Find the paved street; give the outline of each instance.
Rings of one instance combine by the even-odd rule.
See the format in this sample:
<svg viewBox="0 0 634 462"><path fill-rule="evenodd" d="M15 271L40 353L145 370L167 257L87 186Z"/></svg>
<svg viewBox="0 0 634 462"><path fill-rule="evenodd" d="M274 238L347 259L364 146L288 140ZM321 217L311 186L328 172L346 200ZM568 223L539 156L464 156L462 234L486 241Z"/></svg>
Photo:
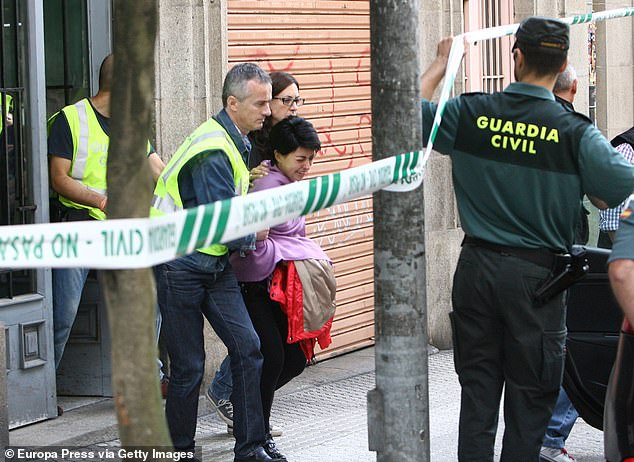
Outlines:
<svg viewBox="0 0 634 462"><path fill-rule="evenodd" d="M374 385L374 348L369 348L320 363L307 369L305 373L278 392L273 410L272 422L283 429L284 434L275 440L290 462L355 462L376 461L375 453L368 451L367 434L366 394ZM456 460L457 430L459 407L459 385L454 371L451 351L442 351L430 356L429 367L430 420L431 434L431 460L443 462ZM197 443L203 447L203 461L208 462L232 462L233 438L226 433L226 427L212 411L206 401L201 399L201 415L198 426ZM578 462L602 462L602 433L579 420L574 428L567 447ZM37 444L46 432L46 425L62 425L73 427L73 410L58 419L11 432L11 444ZM117 447L119 443L112 425L102 431L94 430L74 438L65 440L63 444L75 444L94 448ZM503 424L501 422L495 456L499 455Z"/></svg>

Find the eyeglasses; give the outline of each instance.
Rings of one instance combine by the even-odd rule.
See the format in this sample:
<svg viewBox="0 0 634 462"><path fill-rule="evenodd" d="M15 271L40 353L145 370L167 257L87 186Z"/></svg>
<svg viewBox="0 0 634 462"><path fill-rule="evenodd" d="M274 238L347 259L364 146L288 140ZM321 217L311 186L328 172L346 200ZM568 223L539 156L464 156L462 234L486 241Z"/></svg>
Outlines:
<svg viewBox="0 0 634 462"><path fill-rule="evenodd" d="M284 97L273 97L273 99L276 99L281 101L283 105L287 106L291 106L294 102L297 106L301 106L304 104L305 100L304 98L296 97L286 96Z"/></svg>

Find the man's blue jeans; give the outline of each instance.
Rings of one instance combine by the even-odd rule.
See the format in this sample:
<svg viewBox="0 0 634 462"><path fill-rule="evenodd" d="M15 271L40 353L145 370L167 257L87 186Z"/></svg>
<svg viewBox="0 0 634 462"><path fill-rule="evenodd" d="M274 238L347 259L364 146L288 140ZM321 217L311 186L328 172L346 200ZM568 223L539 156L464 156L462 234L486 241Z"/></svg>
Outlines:
<svg viewBox="0 0 634 462"><path fill-rule="evenodd" d="M232 382L230 362L229 356L226 356L222 362L214 377L212 382L209 386L209 393L217 400L230 400L233 385Z"/></svg>
<svg viewBox="0 0 634 462"><path fill-rule="evenodd" d="M61 268L52 270L54 342L55 366L58 367L60 362L76 316L80 302L83 289L89 272L89 268Z"/></svg>
<svg viewBox="0 0 634 462"><path fill-rule="evenodd" d="M244 458L264 442L265 434L260 393L260 381L262 362L259 339L254 329L243 301L236 278L226 256L217 257L196 253L161 265L156 268L158 299L163 321L162 326L171 362L171 375L166 404L166 415L172 440L176 449L190 449L194 447L199 392L204 372L205 357L203 331L205 317L229 351L234 386L231 400L234 410L234 435L236 439L235 454Z"/></svg>
<svg viewBox="0 0 634 462"><path fill-rule="evenodd" d="M562 386L559 394L552 416L549 422L543 442L543 446L547 447L560 449L565 447L565 443L578 417L578 413Z"/></svg>

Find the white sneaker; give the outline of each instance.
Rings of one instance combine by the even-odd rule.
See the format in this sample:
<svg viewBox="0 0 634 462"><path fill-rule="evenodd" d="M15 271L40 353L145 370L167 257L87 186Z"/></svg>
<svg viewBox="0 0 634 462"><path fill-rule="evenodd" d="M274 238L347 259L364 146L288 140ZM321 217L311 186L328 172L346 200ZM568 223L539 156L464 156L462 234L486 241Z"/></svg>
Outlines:
<svg viewBox="0 0 634 462"><path fill-rule="evenodd" d="M283 435L283 432L281 428L274 425L270 425L270 433L271 437L279 437ZM233 426L227 425L227 432L229 435L233 435Z"/></svg>
<svg viewBox="0 0 634 462"><path fill-rule="evenodd" d="M540 451L540 462L572 462L576 460L573 457L569 455L565 448L558 448L542 447Z"/></svg>

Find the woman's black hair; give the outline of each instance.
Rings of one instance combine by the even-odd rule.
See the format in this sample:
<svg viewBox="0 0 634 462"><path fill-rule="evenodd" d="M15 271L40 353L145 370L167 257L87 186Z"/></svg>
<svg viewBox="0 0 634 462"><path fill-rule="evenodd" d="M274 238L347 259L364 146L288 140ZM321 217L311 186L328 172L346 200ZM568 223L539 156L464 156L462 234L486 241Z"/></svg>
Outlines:
<svg viewBox="0 0 634 462"><path fill-rule="evenodd" d="M317 132L312 124L308 121L300 117L294 116L285 119L277 123L271 130L269 136L269 141L273 151L278 151L281 155L285 156L301 147L317 151L321 149L320 141ZM275 158L273 155L272 163L275 164Z"/></svg>

